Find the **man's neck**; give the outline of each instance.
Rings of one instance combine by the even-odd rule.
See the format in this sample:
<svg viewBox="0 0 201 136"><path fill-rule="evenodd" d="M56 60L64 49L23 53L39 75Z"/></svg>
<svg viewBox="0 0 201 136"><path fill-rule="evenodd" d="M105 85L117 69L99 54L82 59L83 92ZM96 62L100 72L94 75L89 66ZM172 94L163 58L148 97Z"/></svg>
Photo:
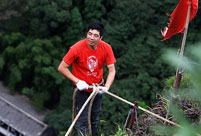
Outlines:
<svg viewBox="0 0 201 136"><path fill-rule="evenodd" d="M96 49L98 45L92 46L88 45L88 46L91 50L95 50Z"/></svg>

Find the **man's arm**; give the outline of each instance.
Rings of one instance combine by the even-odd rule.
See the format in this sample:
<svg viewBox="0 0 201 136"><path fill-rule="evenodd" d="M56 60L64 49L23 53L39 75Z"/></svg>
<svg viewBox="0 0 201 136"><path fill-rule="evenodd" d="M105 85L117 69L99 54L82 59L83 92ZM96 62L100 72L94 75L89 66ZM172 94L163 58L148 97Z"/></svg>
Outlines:
<svg viewBox="0 0 201 136"><path fill-rule="evenodd" d="M74 76L71 72L68 67L70 66L65 62L64 63L63 59L58 67L58 71L68 79L76 83L80 80Z"/></svg>
<svg viewBox="0 0 201 136"><path fill-rule="evenodd" d="M113 64L109 64L111 65L107 65L109 73L108 74L106 82L105 87L109 89L113 82L115 77L116 72L115 67L115 65Z"/></svg>

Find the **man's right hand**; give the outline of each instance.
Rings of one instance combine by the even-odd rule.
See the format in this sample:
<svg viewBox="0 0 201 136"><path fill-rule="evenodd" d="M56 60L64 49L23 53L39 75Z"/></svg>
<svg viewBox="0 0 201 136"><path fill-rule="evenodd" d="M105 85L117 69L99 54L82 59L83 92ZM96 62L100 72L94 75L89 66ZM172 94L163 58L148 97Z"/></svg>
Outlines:
<svg viewBox="0 0 201 136"><path fill-rule="evenodd" d="M79 91L80 89L80 91L88 89L89 85L84 81L80 80L76 83L76 85Z"/></svg>

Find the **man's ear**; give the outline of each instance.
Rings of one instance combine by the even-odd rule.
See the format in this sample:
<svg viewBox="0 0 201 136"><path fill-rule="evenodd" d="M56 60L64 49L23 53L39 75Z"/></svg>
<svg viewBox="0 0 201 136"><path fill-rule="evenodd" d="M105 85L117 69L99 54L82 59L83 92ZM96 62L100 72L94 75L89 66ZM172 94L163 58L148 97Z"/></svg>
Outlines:
<svg viewBox="0 0 201 136"><path fill-rule="evenodd" d="M100 38L102 41L103 37L103 36L101 36Z"/></svg>

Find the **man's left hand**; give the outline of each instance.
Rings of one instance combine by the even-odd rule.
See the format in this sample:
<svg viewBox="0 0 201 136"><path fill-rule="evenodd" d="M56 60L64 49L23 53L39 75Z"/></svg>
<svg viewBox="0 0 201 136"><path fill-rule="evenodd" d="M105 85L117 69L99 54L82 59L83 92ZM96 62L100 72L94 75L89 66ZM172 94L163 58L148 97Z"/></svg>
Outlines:
<svg viewBox="0 0 201 136"><path fill-rule="evenodd" d="M106 87L103 87L99 86L99 90L100 88L99 93L99 94L103 94L103 93L108 91L110 89Z"/></svg>

